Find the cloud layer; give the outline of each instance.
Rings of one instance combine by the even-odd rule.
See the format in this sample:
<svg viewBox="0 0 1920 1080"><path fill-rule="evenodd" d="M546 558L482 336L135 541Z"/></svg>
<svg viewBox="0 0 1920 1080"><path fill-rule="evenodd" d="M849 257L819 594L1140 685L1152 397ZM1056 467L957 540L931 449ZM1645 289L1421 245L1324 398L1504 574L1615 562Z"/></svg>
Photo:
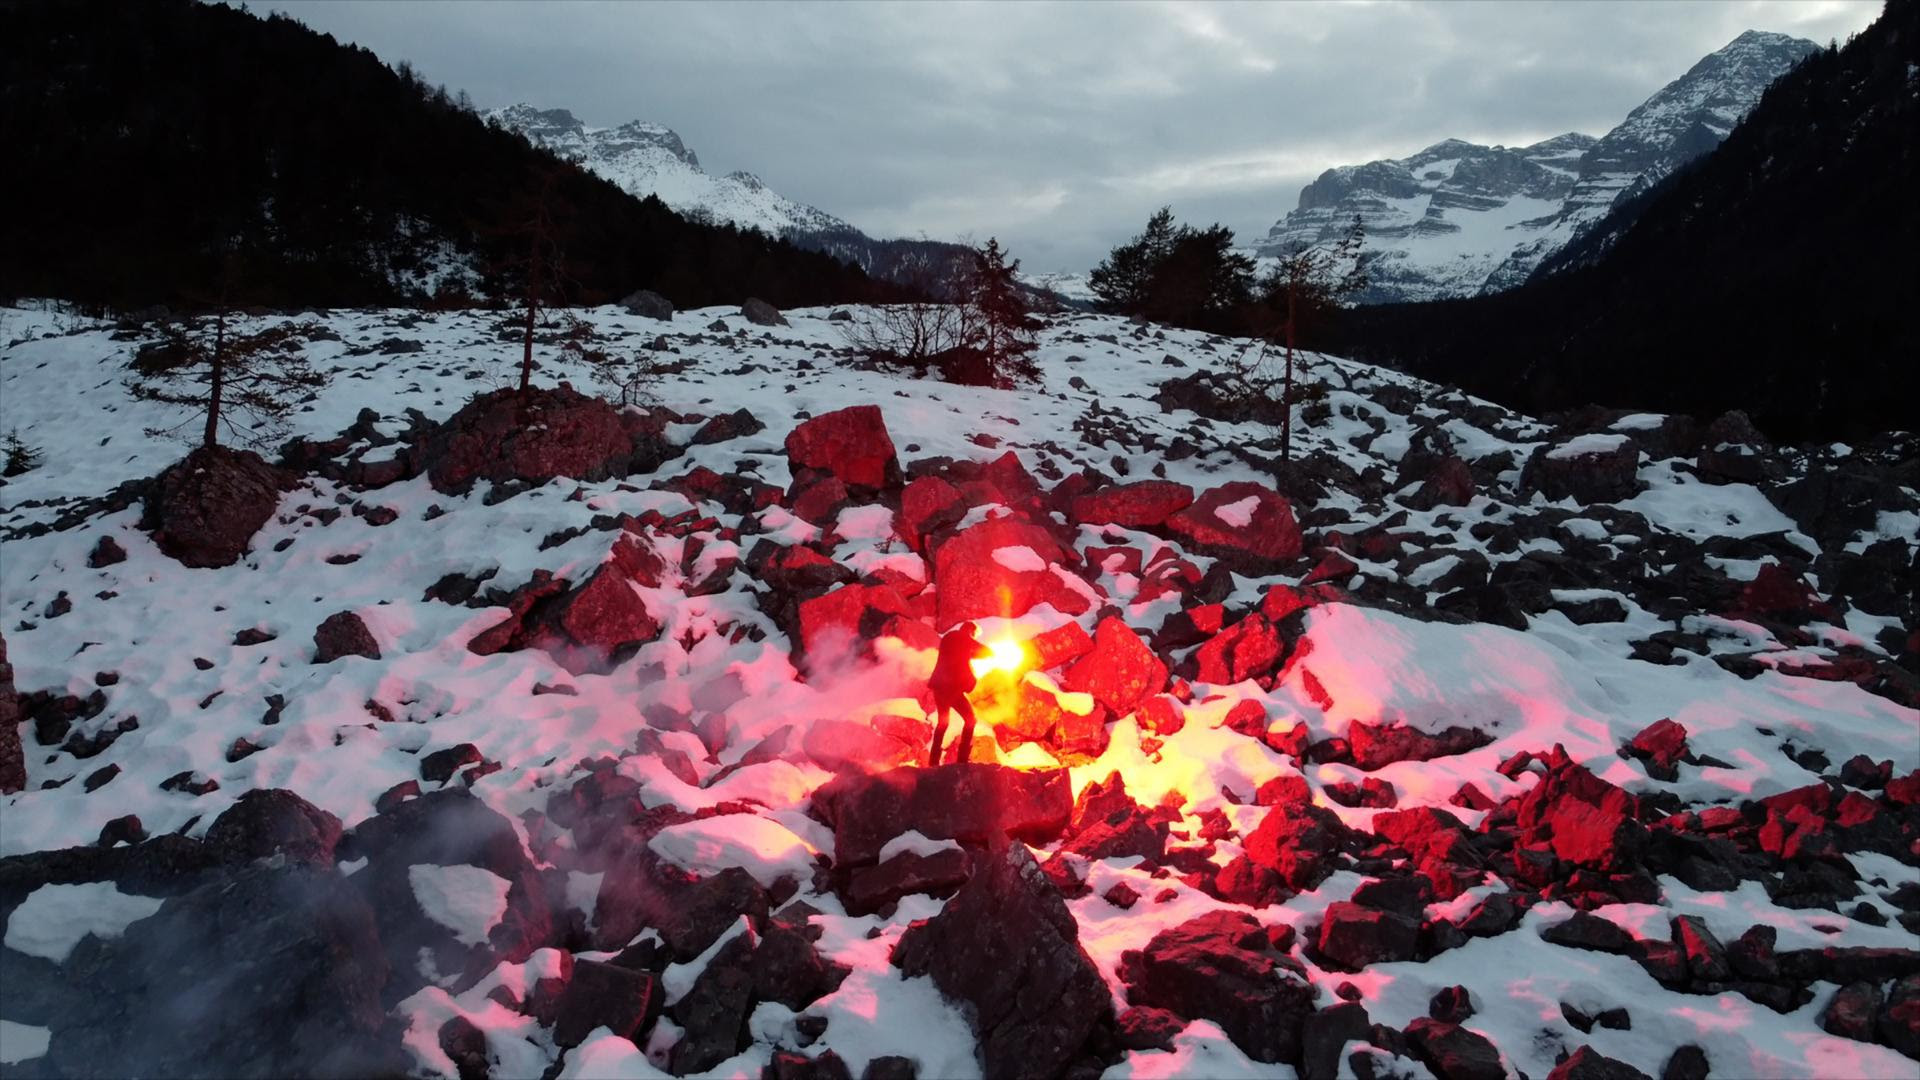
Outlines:
<svg viewBox="0 0 1920 1080"><path fill-rule="evenodd" d="M1514 146L1575 129L1599 136L1648 95L1748 28L1843 40L1878 14L1874 0L1738 0L1686 3L1112 3L1108 4L670 3L555 4L285 0L271 7L395 62L406 58L431 81L467 91L482 108L522 102L569 109L592 126L645 118L675 128L710 171L752 170L778 191L841 216L875 235L1000 236L1033 270L1084 270L1165 202L1184 220L1220 221L1255 236L1295 204L1299 188L1329 166L1409 153L1447 136Z"/></svg>

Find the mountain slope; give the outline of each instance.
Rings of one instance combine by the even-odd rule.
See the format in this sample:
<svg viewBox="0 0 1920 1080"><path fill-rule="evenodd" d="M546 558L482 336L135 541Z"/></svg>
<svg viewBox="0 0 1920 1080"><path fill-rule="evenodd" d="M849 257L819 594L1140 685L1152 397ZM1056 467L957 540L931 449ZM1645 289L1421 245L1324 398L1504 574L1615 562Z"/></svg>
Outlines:
<svg viewBox="0 0 1920 1080"><path fill-rule="evenodd" d="M472 290L524 242L500 227L516 199L537 189L551 172L559 238L581 296L609 297L646 286L684 304L720 303L757 295L781 305L871 297L873 284L855 270L756 234L685 221L660 202L639 200L484 122L404 69L397 73L365 49L345 47L289 18L182 0L139 4L87 3L0 5L0 135L11 157L0 177L0 198L17 209L0 269L0 294L56 296L114 304L189 303L224 292L231 302L294 305L364 304L424 300L443 286Z"/></svg>
<svg viewBox="0 0 1920 1080"><path fill-rule="evenodd" d="M749 172L713 176L702 170L697 156L671 128L635 120L613 128L589 128L565 109L542 110L523 103L488 112L484 116L526 136L534 144L578 161L583 167L637 197L653 195L682 215L755 229L779 238L793 231L818 231L853 228L837 217L778 194Z"/></svg>
<svg viewBox="0 0 1920 1080"><path fill-rule="evenodd" d="M1920 154L1914 136L1920 117L1920 5L1896 4L1842 49L1816 53L1776 83L1718 149L1622 209L1625 221L1598 226L1593 244L1570 252L1564 266L1506 293L1472 299L1357 309L1340 332L1340 347L1538 411L1590 402L1706 413L1739 407L1782 436L1850 437L1913 424L1920 336L1910 310L1920 284L1913 253L1920 248Z"/></svg>
<svg viewBox="0 0 1920 1080"><path fill-rule="evenodd" d="M1302 190L1298 208L1276 223L1256 250L1271 255L1337 239L1358 215L1368 231L1370 284L1360 303L1421 301L1496 291L1519 284L1545 259L1602 218L1618 200L1632 197L1720 142L1773 80L1817 48L1811 41L1749 30L1654 94L1600 139L1572 133L1523 148L1490 147L1449 139L1407 158L1333 168Z"/></svg>

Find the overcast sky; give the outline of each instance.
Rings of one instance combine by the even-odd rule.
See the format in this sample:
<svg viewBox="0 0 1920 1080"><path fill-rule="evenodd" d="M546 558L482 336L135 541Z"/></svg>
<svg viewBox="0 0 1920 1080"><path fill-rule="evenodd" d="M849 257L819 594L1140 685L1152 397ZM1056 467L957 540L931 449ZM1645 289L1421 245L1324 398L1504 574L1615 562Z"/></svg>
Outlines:
<svg viewBox="0 0 1920 1080"><path fill-rule="evenodd" d="M1516 146L1571 130L1600 136L1647 96L1747 28L1842 41L1876 17L1878 0L1659 0L1655 2L1211 3L563 3L284 0L266 5L470 95L484 109L521 102L568 109L592 127L643 119L673 127L710 172L753 171L779 192L836 214L875 236L1000 237L1031 271L1086 269L1166 203L1186 222L1225 222L1243 237L1258 236L1295 204L1300 187L1330 166L1405 155L1448 136Z"/></svg>

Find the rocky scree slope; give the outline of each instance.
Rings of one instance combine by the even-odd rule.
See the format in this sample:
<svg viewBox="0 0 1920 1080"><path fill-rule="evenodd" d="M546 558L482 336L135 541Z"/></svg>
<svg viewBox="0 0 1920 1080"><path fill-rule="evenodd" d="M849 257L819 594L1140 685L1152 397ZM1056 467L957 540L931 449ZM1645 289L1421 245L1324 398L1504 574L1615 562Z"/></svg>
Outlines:
<svg viewBox="0 0 1920 1080"><path fill-rule="evenodd" d="M1847 448L1774 448L1743 423L1591 410L1535 420L1383 369L1313 356L1329 394L1296 427L1294 464L1276 462L1270 428L1219 391L1235 342L1086 315L1048 321L1037 387L1003 392L904 380L847 354L825 309L765 327L717 308L648 319L605 307L583 317L669 361L651 408L618 410L579 392L587 372L544 357L520 439L486 440L513 353L488 313L332 312L307 350L331 376L272 465L291 482L228 566L183 566L149 532L178 449L137 434L157 417L117 381L145 331L9 310L0 419L56 461L0 488L0 629L11 668L0 717L20 716L0 836L0 1032L11 1072L500 1076L1416 1075L1910 1075L1920 1051L1920 755L1914 591L1920 489L1908 435ZM1029 642L1032 671L984 680L973 764L916 769L931 729L918 695L938 633L961 618Z"/></svg>

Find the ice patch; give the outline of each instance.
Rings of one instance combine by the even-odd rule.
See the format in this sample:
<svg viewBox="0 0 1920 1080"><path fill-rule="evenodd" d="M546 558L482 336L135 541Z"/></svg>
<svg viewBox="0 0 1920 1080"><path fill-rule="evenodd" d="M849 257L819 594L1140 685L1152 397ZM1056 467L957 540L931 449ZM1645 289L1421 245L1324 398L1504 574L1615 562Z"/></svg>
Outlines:
<svg viewBox="0 0 1920 1080"><path fill-rule="evenodd" d="M408 867L408 876L416 900L430 920L452 931L462 944L477 945L485 943L492 928L499 923L506 911L511 882L486 869L468 865L416 864Z"/></svg>
<svg viewBox="0 0 1920 1080"><path fill-rule="evenodd" d="M1030 547L1020 545L999 548L994 550L992 557L997 564L1015 572L1044 572L1048 566L1048 562Z"/></svg>
<svg viewBox="0 0 1920 1080"><path fill-rule="evenodd" d="M1249 496L1240 500L1220 506L1215 511L1215 517L1233 528L1245 528L1251 525L1254 513L1260 502L1258 496Z"/></svg>
<svg viewBox="0 0 1920 1080"><path fill-rule="evenodd" d="M1627 436L1618 434L1594 433L1575 437L1549 451L1545 457L1552 460L1566 460L1614 452L1628 442Z"/></svg>
<svg viewBox="0 0 1920 1080"><path fill-rule="evenodd" d="M0 1065L13 1065L45 1055L49 1045L51 1032L50 1028L24 1024L9 1020L0 1019Z"/></svg>
<svg viewBox="0 0 1920 1080"><path fill-rule="evenodd" d="M128 925L155 913L162 906L163 899L122 893L112 882L41 885L14 911L8 921L3 945L25 954L64 964L74 947L89 933L104 939L121 937Z"/></svg>
<svg viewBox="0 0 1920 1080"><path fill-rule="evenodd" d="M676 865L705 874L727 867L740 866L764 887L771 887L783 877L803 882L811 881L817 849L780 823L752 814L726 814L667 827L648 841L652 851Z"/></svg>
<svg viewBox="0 0 1920 1080"><path fill-rule="evenodd" d="M882 846L876 862L884 863L899 853L910 853L926 857L945 850L960 850L962 846L952 839L938 840L927 837L916 830L909 830L895 837Z"/></svg>

